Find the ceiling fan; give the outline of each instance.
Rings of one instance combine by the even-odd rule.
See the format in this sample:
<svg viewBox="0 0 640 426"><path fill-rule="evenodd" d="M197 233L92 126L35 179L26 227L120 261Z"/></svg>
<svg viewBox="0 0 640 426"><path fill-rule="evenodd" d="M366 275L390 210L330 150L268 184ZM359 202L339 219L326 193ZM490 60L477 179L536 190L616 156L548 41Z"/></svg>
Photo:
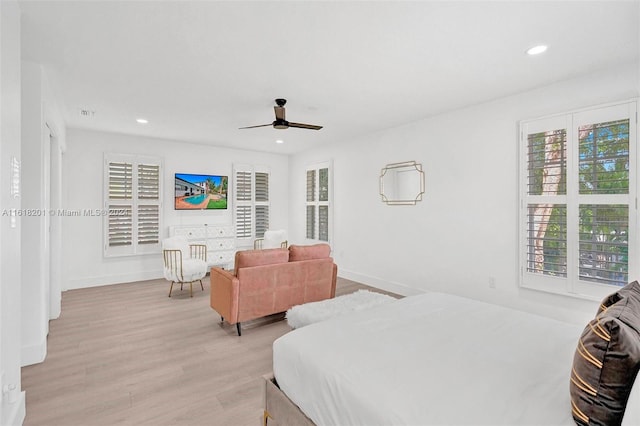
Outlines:
<svg viewBox="0 0 640 426"><path fill-rule="evenodd" d="M275 119L272 123L268 124L244 127L239 128L242 129L247 129L254 128L271 126L276 129L286 129L290 127L306 129L318 130L322 129L322 126L307 124L290 122L285 119L285 109L286 99L279 98L275 100L276 104L278 105L274 106L275 115Z"/></svg>

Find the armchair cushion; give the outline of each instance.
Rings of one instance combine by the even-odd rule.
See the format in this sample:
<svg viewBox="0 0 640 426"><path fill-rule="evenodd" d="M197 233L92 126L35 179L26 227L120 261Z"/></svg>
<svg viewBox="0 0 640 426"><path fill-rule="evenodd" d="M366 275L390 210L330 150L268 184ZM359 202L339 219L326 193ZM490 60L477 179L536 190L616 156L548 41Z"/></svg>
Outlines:
<svg viewBox="0 0 640 426"><path fill-rule="evenodd" d="M173 269L165 267L164 270L164 276L166 280L180 282L187 282L194 281L202 278L206 275L207 269L207 265L205 261L200 259L191 259L183 257L182 264L182 277L178 276L180 275L179 264Z"/></svg>

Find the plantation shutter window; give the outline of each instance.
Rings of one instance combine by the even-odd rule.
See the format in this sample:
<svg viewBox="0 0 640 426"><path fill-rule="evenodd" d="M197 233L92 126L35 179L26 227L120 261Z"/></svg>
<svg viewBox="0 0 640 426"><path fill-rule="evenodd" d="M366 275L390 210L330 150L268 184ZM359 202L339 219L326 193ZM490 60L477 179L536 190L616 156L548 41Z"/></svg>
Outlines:
<svg viewBox="0 0 640 426"><path fill-rule="evenodd" d="M255 175L255 216L256 220L255 235L256 238L263 238L265 233L269 228L269 174L264 172L256 172Z"/></svg>
<svg viewBox="0 0 640 426"><path fill-rule="evenodd" d="M245 245L253 244L253 240L263 237L265 231L269 229L270 198L269 192L269 187L270 173L263 168L249 165L234 165L234 172L236 189L235 193L234 214L236 233L236 238L245 240Z"/></svg>
<svg viewBox="0 0 640 426"><path fill-rule="evenodd" d="M237 238L252 238L252 232L252 173L249 171L240 171L235 171L235 176L236 190L234 191L235 195L235 213L236 235Z"/></svg>
<svg viewBox="0 0 640 426"><path fill-rule="evenodd" d="M331 216L332 212L331 207L331 171L330 162L313 165L307 168L306 173L306 226L305 235L308 240L314 240L324 242L330 242Z"/></svg>
<svg viewBox="0 0 640 426"><path fill-rule="evenodd" d="M638 177L636 160L637 144L636 101L585 110L521 123L521 192L520 281L522 286L558 293L598 299L611 292L611 288L625 285L638 272L638 260L637 181Z"/></svg>
<svg viewBox="0 0 640 426"><path fill-rule="evenodd" d="M159 252L160 248L161 205L161 159L129 155L105 154L105 174L104 209L101 213L104 217L105 238L104 251L105 256L116 256L141 254Z"/></svg>

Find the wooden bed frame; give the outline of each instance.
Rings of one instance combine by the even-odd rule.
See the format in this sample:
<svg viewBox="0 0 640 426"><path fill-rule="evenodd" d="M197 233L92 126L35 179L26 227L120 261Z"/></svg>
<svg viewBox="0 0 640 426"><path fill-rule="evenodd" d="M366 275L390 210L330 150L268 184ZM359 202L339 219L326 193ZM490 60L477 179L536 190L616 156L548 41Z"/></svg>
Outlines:
<svg viewBox="0 0 640 426"><path fill-rule="evenodd" d="M269 375L263 376L265 381L264 396L264 403L263 426L315 426L315 424L301 411L299 407L290 400L279 387L273 375Z"/></svg>

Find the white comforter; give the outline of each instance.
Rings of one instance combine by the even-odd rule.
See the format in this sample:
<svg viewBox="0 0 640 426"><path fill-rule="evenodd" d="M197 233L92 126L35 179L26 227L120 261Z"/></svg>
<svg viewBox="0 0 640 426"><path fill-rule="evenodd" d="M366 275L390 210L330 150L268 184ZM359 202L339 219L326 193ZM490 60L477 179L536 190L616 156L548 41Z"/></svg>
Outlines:
<svg viewBox="0 0 640 426"><path fill-rule="evenodd" d="M311 325L288 333L274 342L274 374L281 389L318 425L542 425L573 424L569 396L569 380L573 356L582 327L506 308L441 293L429 293L402 299L379 307Z"/></svg>

